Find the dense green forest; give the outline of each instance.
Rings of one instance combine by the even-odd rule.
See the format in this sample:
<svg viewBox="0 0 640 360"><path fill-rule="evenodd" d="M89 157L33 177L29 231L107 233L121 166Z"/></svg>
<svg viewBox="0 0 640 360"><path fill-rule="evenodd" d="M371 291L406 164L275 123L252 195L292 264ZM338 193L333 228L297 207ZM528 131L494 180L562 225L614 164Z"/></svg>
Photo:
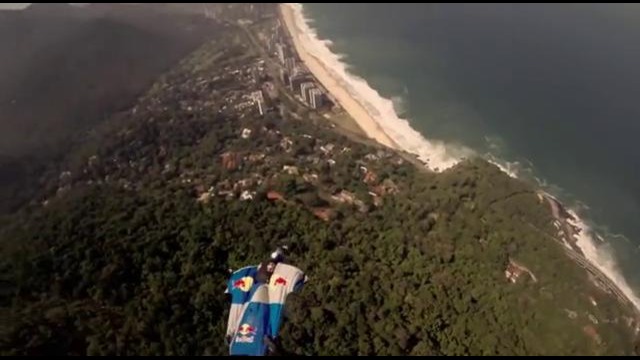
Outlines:
<svg viewBox="0 0 640 360"><path fill-rule="evenodd" d="M0 219L0 307L0 354L221 355L228 353L224 341L229 301L224 292L228 270L260 262L276 245L289 245L288 259L311 277L301 293L289 297L281 339L284 349L292 354L469 355L633 354L640 352L633 313L591 282L587 273L566 256L562 246L553 240L553 217L531 186L511 178L481 159L469 159L438 175L415 166L402 154L347 138L322 121L292 116L295 111L273 99L272 110L263 117L243 96L259 88L270 74L248 75L261 59L238 28L230 27L166 74L129 110L115 115L95 130L60 163L53 164L40 180L41 190L21 211ZM514 264L525 271L512 282L504 274Z"/></svg>

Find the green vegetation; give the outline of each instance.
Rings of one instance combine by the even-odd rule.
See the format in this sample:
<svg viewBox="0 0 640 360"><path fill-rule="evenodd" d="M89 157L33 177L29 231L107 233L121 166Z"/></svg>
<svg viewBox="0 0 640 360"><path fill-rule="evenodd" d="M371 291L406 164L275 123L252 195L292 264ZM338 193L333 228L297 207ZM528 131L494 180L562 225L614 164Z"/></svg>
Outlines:
<svg viewBox="0 0 640 360"><path fill-rule="evenodd" d="M132 110L106 123L43 176L41 193L18 213L0 220L1 317L0 354L53 354L226 355L224 340L229 303L224 291L228 269L258 263L276 246L286 242L292 251L288 259L311 277L302 293L290 297L282 335L283 348L292 353L332 355L343 354L499 355L516 354L633 354L632 313L590 282L586 273L565 255L560 245L549 239L555 232L549 212L530 186L512 179L482 160L468 160L439 175L422 171L390 150L359 143L334 132L325 121L296 120L287 108L260 117L254 106L243 107L246 95L261 85L242 74L259 61L239 31L230 26L216 41L206 45L160 79ZM504 276L510 260L527 267L536 278L522 274L514 284ZM284 198L278 201L271 196L275 190ZM241 194L251 194L253 198L242 202ZM324 220L317 210L331 212ZM242 135L245 129L252 130L246 139Z"/></svg>

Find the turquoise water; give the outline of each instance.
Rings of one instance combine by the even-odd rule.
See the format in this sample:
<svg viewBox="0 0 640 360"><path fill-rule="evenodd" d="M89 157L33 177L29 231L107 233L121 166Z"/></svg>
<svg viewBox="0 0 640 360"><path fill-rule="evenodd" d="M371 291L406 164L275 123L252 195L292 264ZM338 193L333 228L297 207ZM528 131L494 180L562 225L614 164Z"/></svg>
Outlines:
<svg viewBox="0 0 640 360"><path fill-rule="evenodd" d="M305 12L312 20L320 38L332 40L334 52L344 54L352 72L365 78L373 88L394 101L397 111L410 120L412 126L430 139L439 139L471 147L479 153L511 163L521 176L537 182L575 209L603 236L617 258L620 269L637 293L640 288L640 152L637 148L640 129L640 5L591 5L381 4L305 4Z"/></svg>

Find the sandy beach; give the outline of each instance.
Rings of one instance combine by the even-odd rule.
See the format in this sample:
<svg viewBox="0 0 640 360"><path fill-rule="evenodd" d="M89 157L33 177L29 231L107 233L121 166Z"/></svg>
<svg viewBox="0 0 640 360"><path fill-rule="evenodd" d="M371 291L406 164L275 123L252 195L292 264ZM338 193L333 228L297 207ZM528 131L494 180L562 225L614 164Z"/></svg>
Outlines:
<svg viewBox="0 0 640 360"><path fill-rule="evenodd" d="M384 145L394 149L400 149L387 134L382 129L359 102L351 96L348 92L332 74L330 69L328 69L315 57L306 50L300 38L300 29L296 26L293 9L287 4L281 4L280 8L284 22L292 38L297 53L301 60L313 75L338 102L360 127L369 137Z"/></svg>

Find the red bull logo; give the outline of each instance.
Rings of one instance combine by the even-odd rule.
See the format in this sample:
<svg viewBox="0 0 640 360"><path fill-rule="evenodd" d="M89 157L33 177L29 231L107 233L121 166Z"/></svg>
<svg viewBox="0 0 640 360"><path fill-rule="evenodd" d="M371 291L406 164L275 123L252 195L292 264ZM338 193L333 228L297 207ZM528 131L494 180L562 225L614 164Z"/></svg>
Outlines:
<svg viewBox="0 0 640 360"><path fill-rule="evenodd" d="M256 328L249 324L243 324L239 326L237 333L236 342L243 343L253 343L256 332Z"/></svg>
<svg viewBox="0 0 640 360"><path fill-rule="evenodd" d="M248 292L251 288L253 285L253 278L251 277L244 277L242 278L237 280L233 283L233 287L234 289L238 289L244 292Z"/></svg>
<svg viewBox="0 0 640 360"><path fill-rule="evenodd" d="M287 284L287 283L286 279L280 276L274 276L272 279L272 286L286 286Z"/></svg>

